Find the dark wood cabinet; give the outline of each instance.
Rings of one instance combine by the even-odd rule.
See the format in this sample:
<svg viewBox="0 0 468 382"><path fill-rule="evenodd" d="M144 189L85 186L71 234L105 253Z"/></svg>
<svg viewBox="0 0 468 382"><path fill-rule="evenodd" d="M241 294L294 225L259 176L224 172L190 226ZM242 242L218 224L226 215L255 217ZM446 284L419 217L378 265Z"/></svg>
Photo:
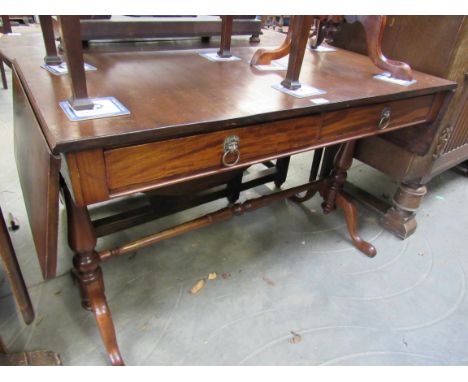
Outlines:
<svg viewBox="0 0 468 382"><path fill-rule="evenodd" d="M393 143L404 140L415 146L419 141L408 139L412 129L362 140L358 143L355 155L356 158L396 179L401 184L393 199L393 205L382 218L382 225L404 239L412 234L416 228L415 213L426 191L425 185L435 176L468 160L468 108L467 104L468 62L468 21L466 16L390 16L388 20L383 41L383 53L389 57L406 62L414 69L458 82L458 87L444 116L439 122L427 153L420 156ZM366 45L364 31L359 23L342 25L341 29L334 37L333 45L364 54L366 54Z"/></svg>

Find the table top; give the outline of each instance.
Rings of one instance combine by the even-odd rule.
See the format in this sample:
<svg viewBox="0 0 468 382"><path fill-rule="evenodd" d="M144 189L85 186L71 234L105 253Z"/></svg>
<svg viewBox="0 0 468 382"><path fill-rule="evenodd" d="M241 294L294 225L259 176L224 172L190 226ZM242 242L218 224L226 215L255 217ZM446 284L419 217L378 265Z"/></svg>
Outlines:
<svg viewBox="0 0 468 382"><path fill-rule="evenodd" d="M272 85L281 83L286 71L261 71L250 66L250 59L259 47L272 48L279 46L285 35L265 30L261 44L250 45L247 37L233 37L232 54L241 57L239 61L213 62L199 55L200 52L215 52L220 40L212 39L211 43L202 45L198 40L189 39L172 42L124 44L120 45L97 44L84 51L85 62L98 67L97 71L87 72L88 94L92 97L114 96L131 111L129 115L75 122L69 121L58 104L72 95L68 76L56 76L41 68L45 51L41 33L29 33L18 36L10 35L0 37L0 51L17 71L52 152L57 153L159 140L277 120L313 114L323 111L417 96L455 88L456 83L414 71L415 84L403 86L374 79L374 75L383 72L371 63L368 57L339 49L335 52L306 52L300 78L300 82L327 91L324 95L300 99L275 90ZM326 98L330 103L316 106L310 100L317 97Z"/></svg>

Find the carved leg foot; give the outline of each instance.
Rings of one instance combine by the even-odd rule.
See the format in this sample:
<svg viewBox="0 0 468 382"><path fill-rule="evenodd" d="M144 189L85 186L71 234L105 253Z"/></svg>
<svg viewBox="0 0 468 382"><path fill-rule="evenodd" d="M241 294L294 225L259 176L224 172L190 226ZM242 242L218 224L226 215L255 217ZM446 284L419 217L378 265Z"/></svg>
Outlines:
<svg viewBox="0 0 468 382"><path fill-rule="evenodd" d="M230 52L233 23L233 16L224 15L221 16L222 20L221 43L220 48L218 52L218 56L224 58L228 58L232 56L231 52Z"/></svg>
<svg viewBox="0 0 468 382"><path fill-rule="evenodd" d="M83 307L88 310L94 313L97 325L107 353L111 363L114 366L122 366L124 363L118 346L113 322L110 310L108 306L104 292L104 283L101 269L97 264L99 259L95 251L87 254L76 254L74 258L74 263L75 267L74 272L77 281L78 281Z"/></svg>
<svg viewBox="0 0 468 382"><path fill-rule="evenodd" d="M346 180L347 172L351 166L356 141L349 141L340 146L334 160L334 167L329 177L323 180L324 187L319 191L323 198L322 208L325 214L329 213L337 207L344 210L347 227L350 235L355 246L369 257L374 257L377 252L374 246L369 243L364 241L358 234L357 215L357 210L355 204L343 193L343 186Z"/></svg>
<svg viewBox="0 0 468 382"><path fill-rule="evenodd" d="M77 207L74 202L67 187L62 180L62 188L65 199L67 209L68 227L68 239L70 247L75 253L73 260L74 269L73 270L74 279L78 284L82 301L82 305L85 309L93 311L97 324L99 330L107 352L112 365L123 365L124 363L119 350L112 318L106 299L104 292L104 285L102 271L99 265L100 260L95 250L96 240L96 236L86 207Z"/></svg>
<svg viewBox="0 0 468 382"><path fill-rule="evenodd" d="M393 199L393 207L391 207L381 219L381 223L383 227L402 239L405 239L413 234L418 226L415 218L417 209L418 209L423 198L427 191L426 186L416 185L409 185L401 184Z"/></svg>
<svg viewBox="0 0 468 382"><path fill-rule="evenodd" d="M345 216L348 231L351 237L354 244L359 250L365 254L370 257L374 257L377 253L375 247L371 244L365 241L360 237L358 233L357 216L357 209L353 202L341 192L336 195L336 206L343 209Z"/></svg>

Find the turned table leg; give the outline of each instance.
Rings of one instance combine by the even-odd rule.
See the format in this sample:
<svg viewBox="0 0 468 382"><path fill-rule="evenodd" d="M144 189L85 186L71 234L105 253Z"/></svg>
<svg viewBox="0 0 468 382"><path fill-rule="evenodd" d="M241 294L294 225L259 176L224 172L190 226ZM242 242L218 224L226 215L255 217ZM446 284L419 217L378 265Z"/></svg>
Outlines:
<svg viewBox="0 0 468 382"><path fill-rule="evenodd" d="M99 330L107 352L112 365L123 365L124 363L118 346L112 317L105 297L102 271L99 265L100 261L95 249L97 239L86 207L77 207L74 202L70 193L66 186L62 185L67 209L68 229L68 239L70 247L75 253L73 260L73 274L78 284L82 301L82 305L85 309L93 311L97 324Z"/></svg>
<svg viewBox="0 0 468 382"><path fill-rule="evenodd" d="M357 209L355 205L345 194L340 192L336 197L336 203L337 207L342 208L345 214L345 218L348 230L354 244L359 250L365 254L370 257L374 257L377 253L375 247L361 238L358 233L357 214Z"/></svg>
<svg viewBox="0 0 468 382"><path fill-rule="evenodd" d="M349 233L354 244L360 251L370 257L374 257L377 253L375 247L361 238L358 233L357 219L357 208L351 200L344 192L343 187L347 177L347 172L351 166L352 162L354 149L356 141L350 141L341 145L335 158L334 167L329 178L324 180L328 184L319 191L324 199L322 206L325 215L338 207L342 209L345 214L345 218Z"/></svg>

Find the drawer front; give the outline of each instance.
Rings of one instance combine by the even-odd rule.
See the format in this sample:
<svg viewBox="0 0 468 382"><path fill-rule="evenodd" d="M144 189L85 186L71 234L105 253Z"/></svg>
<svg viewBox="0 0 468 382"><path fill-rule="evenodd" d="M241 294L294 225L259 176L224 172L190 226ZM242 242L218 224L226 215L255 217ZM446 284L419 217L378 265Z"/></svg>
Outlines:
<svg viewBox="0 0 468 382"><path fill-rule="evenodd" d="M324 114L323 126L321 130L320 139L326 141L349 136L354 136L357 132L362 133L371 133L377 131L383 132L387 130L391 130L405 126L426 122L435 96L431 95L405 100L395 101L383 104L341 110ZM387 112L385 116L383 114Z"/></svg>
<svg viewBox="0 0 468 382"><path fill-rule="evenodd" d="M119 189L135 184L160 181L166 183L172 179L186 177L197 173L214 171L245 166L269 158L312 144L318 140L321 115L295 119L291 121L260 124L253 127L240 128L188 137L105 151L108 185L111 190ZM225 152L225 142L228 137L238 137L239 155L238 161L235 166L227 166L222 164L222 158ZM233 163L237 158L237 152L226 156L226 163Z"/></svg>
<svg viewBox="0 0 468 382"><path fill-rule="evenodd" d="M342 141L349 137L363 137L409 125L423 123L429 118L433 97L432 95L361 107L357 107L315 115L204 134L151 143L108 150L104 151L104 156L107 185L111 195L126 194L132 190L162 186L222 171L226 171L286 155L292 154L326 144ZM227 164L223 164L223 156L228 150L225 146L226 140L233 137L239 141L231 147L232 151L224 157Z"/></svg>

